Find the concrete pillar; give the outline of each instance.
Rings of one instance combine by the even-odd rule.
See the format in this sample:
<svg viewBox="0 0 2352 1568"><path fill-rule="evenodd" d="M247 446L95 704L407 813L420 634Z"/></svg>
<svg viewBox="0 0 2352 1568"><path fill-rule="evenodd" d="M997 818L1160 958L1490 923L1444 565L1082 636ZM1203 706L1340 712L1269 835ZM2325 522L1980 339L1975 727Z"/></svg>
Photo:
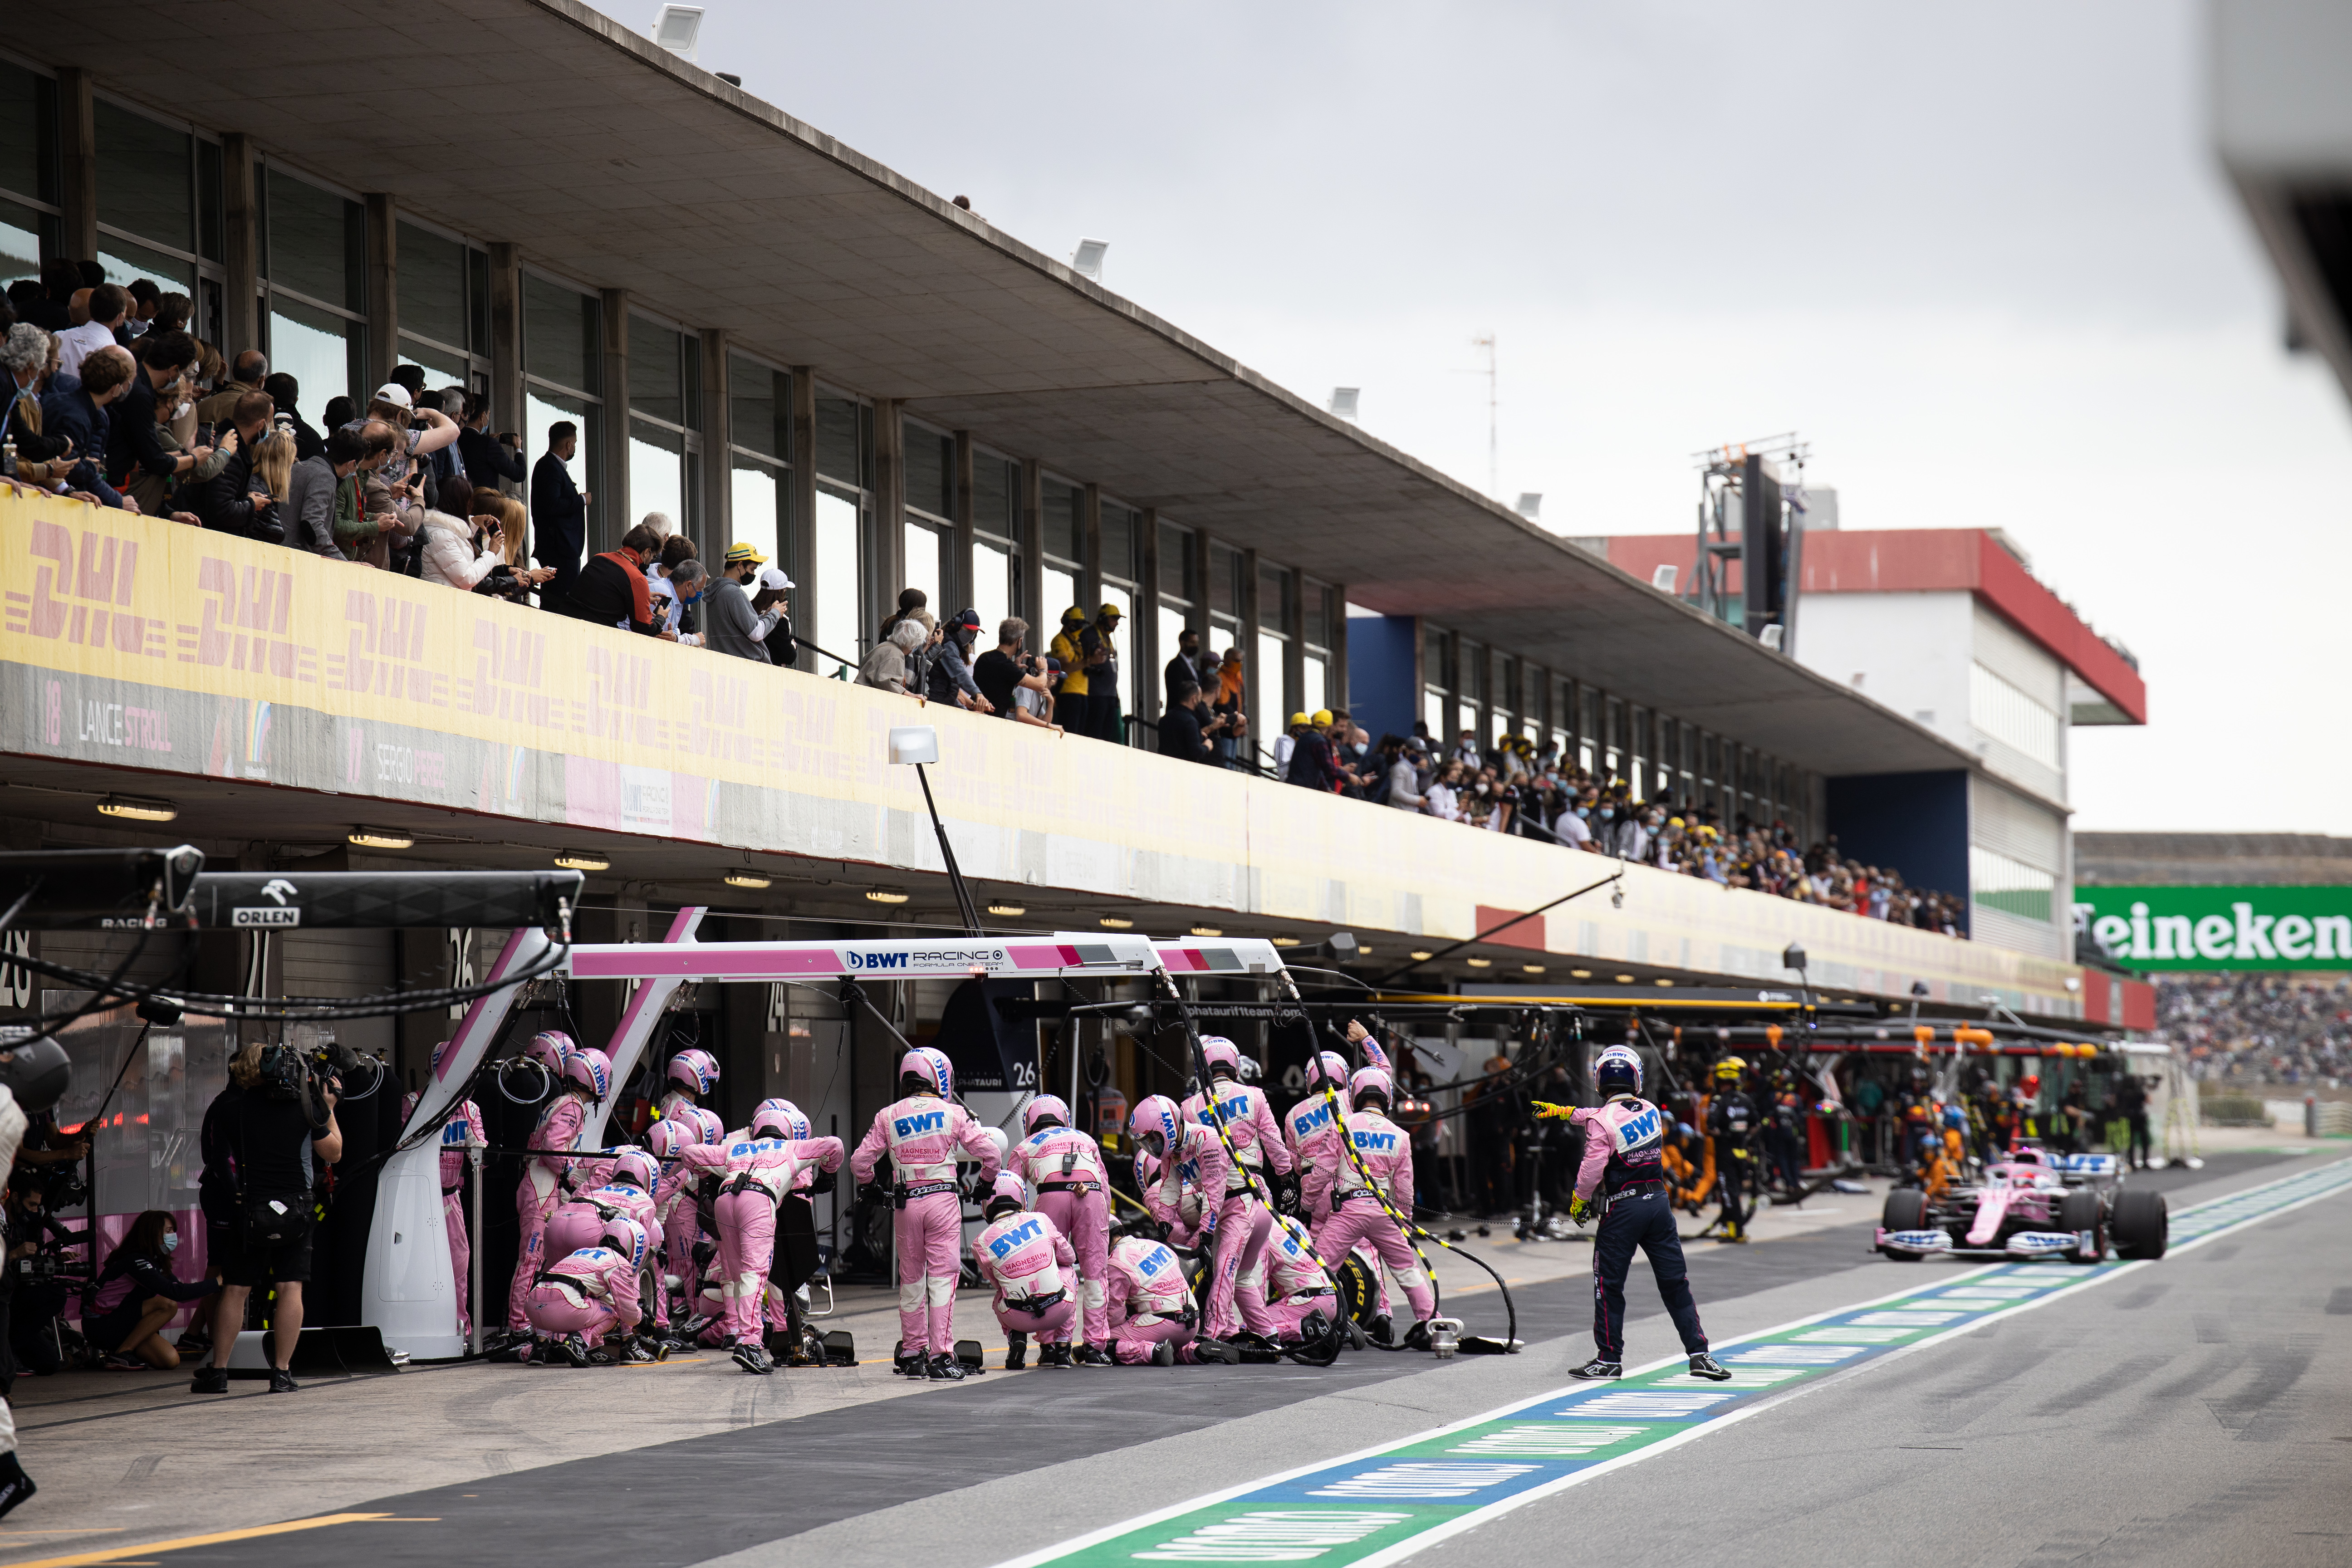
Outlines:
<svg viewBox="0 0 2352 1568"><path fill-rule="evenodd" d="M876 398L872 406L874 436L873 503L875 508L873 563L865 626L876 628L896 610L899 591L906 585L904 431L898 400ZM933 605L935 617L940 607Z"/></svg>
<svg viewBox="0 0 2352 1568"><path fill-rule="evenodd" d="M1348 663L1348 623L1345 584L1334 584L1329 589L1332 623L1328 628L1330 668L1328 685L1334 707L1350 707ZM1413 700L1418 703L1417 692Z"/></svg>
<svg viewBox="0 0 2352 1568"><path fill-rule="evenodd" d="M236 353L262 343L261 302L259 299L259 207L255 153L247 134L233 132L222 137L223 202L225 286L222 351L233 364Z"/></svg>
<svg viewBox="0 0 2352 1568"><path fill-rule="evenodd" d="M791 368L791 426L790 514L785 526L786 542L781 553L787 559L786 571L798 586L790 602L794 626L804 633L813 633L816 622L817 589L814 582L815 447L816 382L813 366L798 365ZM811 670L818 668L814 655L803 653L798 666Z"/></svg>
<svg viewBox="0 0 2352 1568"><path fill-rule="evenodd" d="M1242 642L1249 731L1248 741L1270 757L1274 737L1283 732L1283 722L1288 715L1273 711L1281 703L1280 672L1261 670L1258 657L1261 616L1258 556L1255 548L1243 551Z"/></svg>
<svg viewBox="0 0 2352 1568"><path fill-rule="evenodd" d="M733 538L731 510L731 432L730 374L728 359L728 337L723 328L701 331L700 428L703 447L700 510L696 543L708 554L722 556Z"/></svg>
<svg viewBox="0 0 2352 1568"><path fill-rule="evenodd" d="M1103 602L1101 560L1101 499L1098 486L1089 483L1082 487L1080 503L1080 542L1081 560L1077 585L1078 602L1091 618Z"/></svg>
<svg viewBox="0 0 2352 1568"><path fill-rule="evenodd" d="M973 604L976 598L973 560L975 531L975 455L970 431L953 432L952 520L954 527L949 563L947 591L950 598L946 614ZM981 639L983 646L992 646L995 628L986 628L987 637Z"/></svg>
<svg viewBox="0 0 2352 1568"><path fill-rule="evenodd" d="M60 167L61 242L68 258L78 260L95 258L99 248L97 159L92 76L81 68L66 68L58 71L58 97Z"/></svg>
<svg viewBox="0 0 2352 1568"><path fill-rule="evenodd" d="M1029 652L1043 655L1054 633L1060 606L1044 607L1042 531L1042 467L1035 459L1024 459L1021 465L1021 498L1018 525L1022 607L1015 613L1031 624Z"/></svg>
<svg viewBox="0 0 2352 1568"><path fill-rule="evenodd" d="M511 243L495 242L488 245L488 283L490 300L491 426L492 432L526 432L522 340L523 303L519 247ZM541 453L529 449L527 437L522 455L527 464L535 463ZM517 483L505 486L509 493L520 496L526 486Z"/></svg>
<svg viewBox="0 0 2352 1568"><path fill-rule="evenodd" d="M1290 692L1304 692L1303 668L1305 660L1303 605L1304 574L1292 570L1286 573L1282 591L1284 600L1282 622L1288 634L1284 645L1284 664L1281 705L1288 706Z"/></svg>
<svg viewBox="0 0 2352 1568"><path fill-rule="evenodd" d="M366 379L369 388L383 384L398 363L397 312L397 210L394 196L383 193L367 193L363 196L366 218L366 288L368 371Z"/></svg>
<svg viewBox="0 0 2352 1568"><path fill-rule="evenodd" d="M617 547L619 540L637 521L632 503L629 481L629 447L628 321L630 296L626 289L600 290L601 384L604 433L596 465L588 475L595 499L589 514L587 553Z"/></svg>
<svg viewBox="0 0 2352 1568"><path fill-rule="evenodd" d="M1166 687L1160 672L1177 651L1172 647L1161 649L1159 634L1161 572L1156 508L1144 508L1139 523L1143 531L1142 581L1139 584L1134 621L1129 632L1129 654L1137 662L1136 691L1139 717L1156 721L1161 716Z"/></svg>
<svg viewBox="0 0 2352 1568"><path fill-rule="evenodd" d="M1204 659L1213 651L1209 646L1212 640L1211 607L1213 600L1213 588L1211 579L1212 552L1210 536L1205 530L1193 530L1189 537L1189 548L1192 556L1192 576L1197 587L1188 624L1202 637Z"/></svg>

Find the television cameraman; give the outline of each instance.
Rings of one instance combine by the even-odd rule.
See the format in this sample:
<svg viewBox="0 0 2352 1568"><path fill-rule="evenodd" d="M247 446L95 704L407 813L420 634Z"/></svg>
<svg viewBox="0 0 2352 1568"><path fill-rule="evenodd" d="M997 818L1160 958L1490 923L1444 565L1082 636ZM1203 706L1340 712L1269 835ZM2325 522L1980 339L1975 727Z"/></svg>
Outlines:
<svg viewBox="0 0 2352 1568"><path fill-rule="evenodd" d="M211 1360L193 1376L192 1393L226 1393L228 1363L244 1323L249 1290L266 1278L276 1283L278 1296L272 1313L270 1393L297 1391L289 1368L302 1321L302 1287L310 1276L316 1187L322 1168L341 1159L344 1141L334 1114L344 1071L357 1059L345 1047L331 1047L309 1058L290 1044L247 1042L230 1061L230 1081L206 1110L199 1140L204 1163L198 1191L207 1226L208 1260L224 1280L215 1309Z"/></svg>

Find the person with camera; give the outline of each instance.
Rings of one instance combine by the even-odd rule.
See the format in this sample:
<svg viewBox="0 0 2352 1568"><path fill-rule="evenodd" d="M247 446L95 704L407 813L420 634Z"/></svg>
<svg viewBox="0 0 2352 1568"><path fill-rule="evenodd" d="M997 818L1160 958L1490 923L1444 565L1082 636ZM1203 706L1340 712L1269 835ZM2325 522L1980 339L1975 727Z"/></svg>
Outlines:
<svg viewBox="0 0 2352 1568"><path fill-rule="evenodd" d="M1231 730L1229 717L1213 713L1204 706L1201 686L1188 679L1176 682L1173 702L1161 716L1159 731L1160 754L1215 765L1222 762L1214 741Z"/></svg>
<svg viewBox="0 0 2352 1568"><path fill-rule="evenodd" d="M68 1255L84 1247L85 1237L62 1226L47 1200L50 1187L62 1184L76 1204L87 1194L71 1167L64 1168L61 1180L27 1172L21 1154L5 1200L7 1264L0 1294L0 1338L5 1341L6 1366L0 1373L0 1400L9 1396L15 1378L25 1371L46 1377L65 1369L64 1331L52 1331L74 1294L88 1280L87 1259Z"/></svg>
<svg viewBox="0 0 2352 1568"><path fill-rule="evenodd" d="M230 1082L207 1109L199 1139L204 1163L199 1184L200 1204L207 1222L208 1256L224 1280L215 1307L212 1360L193 1377L192 1393L227 1393L227 1363L244 1322L249 1291L267 1277L278 1288L272 1316L270 1393L297 1391L289 1367L302 1321L302 1288L310 1277L315 1188L321 1168L341 1160L344 1140L334 1113L341 1080L309 1061L290 1044L247 1043L230 1062Z"/></svg>
<svg viewBox="0 0 2352 1568"><path fill-rule="evenodd" d="M182 1280L173 1272L172 1258L181 1241L175 1219L166 1211L152 1210L141 1214L108 1258L88 1299L85 1336L107 1370L173 1370L181 1363L178 1351L163 1337L162 1330L184 1305L214 1293L216 1279Z"/></svg>
<svg viewBox="0 0 2352 1568"><path fill-rule="evenodd" d="M1033 713L1015 700L1015 693L1024 688L1044 697L1051 694L1044 661L1021 650L1030 627L1021 617L1007 617L1000 624L998 647L975 659L971 674L982 696L998 716L1062 733L1062 727Z"/></svg>

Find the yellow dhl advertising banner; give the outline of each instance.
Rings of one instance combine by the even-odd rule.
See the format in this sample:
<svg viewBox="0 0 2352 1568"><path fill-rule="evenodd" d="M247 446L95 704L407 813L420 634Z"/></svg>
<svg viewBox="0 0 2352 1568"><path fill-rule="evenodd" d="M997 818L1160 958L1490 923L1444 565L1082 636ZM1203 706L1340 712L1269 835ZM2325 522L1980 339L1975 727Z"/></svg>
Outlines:
<svg viewBox="0 0 2352 1568"><path fill-rule="evenodd" d="M1613 868L1607 859L1040 730L630 634L356 565L40 494L0 490L0 751L389 800L471 813L923 871L941 866L912 770L886 763L888 727L936 724L942 759L931 780L967 874L982 879L1445 940L1475 934L1483 911L1533 910ZM1549 952L1785 982L1777 955L1790 940L1809 947L1817 983L1900 995L1918 978L1937 996L2000 995L2063 1013L2072 966L1632 866L1623 906L1597 894L1514 930L1509 940Z"/></svg>

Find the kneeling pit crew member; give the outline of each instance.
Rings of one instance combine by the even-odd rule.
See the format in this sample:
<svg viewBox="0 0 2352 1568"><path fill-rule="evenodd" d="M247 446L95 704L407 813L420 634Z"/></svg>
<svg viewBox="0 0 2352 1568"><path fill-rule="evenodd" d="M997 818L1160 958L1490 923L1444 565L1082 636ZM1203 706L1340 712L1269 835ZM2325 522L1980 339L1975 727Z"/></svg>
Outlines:
<svg viewBox="0 0 2352 1568"><path fill-rule="evenodd" d="M802 1141L789 1136L800 1115L789 1101L772 1098L756 1107L747 1130L723 1143L689 1145L681 1152L682 1163L719 1179L714 1205L725 1333L731 1342L734 1358L749 1373L764 1374L773 1371L764 1342L763 1312L767 1304L778 1210L806 1164L838 1171L845 1156L841 1141L827 1136Z"/></svg>
<svg viewBox="0 0 2352 1568"><path fill-rule="evenodd" d="M575 1251L541 1272L525 1294L526 1317L537 1337L537 1359L551 1360L560 1354L575 1367L658 1360L667 1356L667 1345L648 1352L631 1338L643 1318L639 1277L652 1257L645 1230L633 1218L617 1215L604 1225L595 1245ZM609 1336L615 1336L611 1351L600 1348Z"/></svg>
<svg viewBox="0 0 2352 1568"><path fill-rule="evenodd" d="M1072 1346L1072 1360L1080 1364L1109 1365L1107 1278L1109 1221L1108 1181L1098 1140L1071 1126L1068 1106L1057 1096L1039 1095L1024 1110L1024 1140L1013 1150L1006 1168L1029 1181L1036 1194L1035 1209L1048 1217L1075 1249L1082 1279L1083 1340Z"/></svg>
<svg viewBox="0 0 2352 1568"><path fill-rule="evenodd" d="M554 1093L539 1116L526 1147L552 1156L575 1151L584 1128L588 1106L602 1101L610 1086L610 1061L599 1050L580 1051L562 1032L549 1031L535 1037L526 1054L543 1064L548 1052L561 1050ZM510 1288L507 1327L512 1333L528 1336L530 1331L524 1300L551 1259L544 1246L544 1231L556 1208L570 1196L572 1159L541 1157L529 1160L516 1194L520 1236L516 1267Z"/></svg>
<svg viewBox="0 0 2352 1568"><path fill-rule="evenodd" d="M962 1196L956 1156L961 1150L978 1162L980 1188L989 1190L1002 1167L1000 1152L981 1124L953 1097L953 1068L944 1052L920 1046L906 1052L899 1065L900 1099L882 1109L850 1161L854 1179L862 1186L871 1183L879 1161L887 1154L896 1174L894 1228L899 1268L900 1370L907 1375L959 1382L965 1374L953 1355L953 1308L961 1264Z"/></svg>
<svg viewBox="0 0 2352 1568"><path fill-rule="evenodd" d="M1246 1312L1254 1297L1273 1325L1272 1337L1286 1345L1324 1340L1340 1315L1336 1289L1315 1252L1311 1235L1305 1224L1291 1215L1277 1215L1255 1274L1243 1276L1236 1293Z"/></svg>
<svg viewBox="0 0 2352 1568"><path fill-rule="evenodd" d="M1130 1115L1129 1131L1138 1147L1138 1184L1151 1218L1171 1228L1171 1239L1191 1240L1193 1248L1214 1259L1229 1165L1223 1142L1213 1130L1185 1117L1176 1102L1162 1094L1143 1097ZM1241 1327L1234 1295L1236 1275L1220 1273L1213 1264L1205 1276L1207 1299L1203 1304L1202 1331L1212 1341L1229 1341ZM1196 1227L1187 1236L1187 1189L1202 1201ZM1156 1175L1148 1174L1147 1160L1157 1161Z"/></svg>
<svg viewBox="0 0 2352 1568"><path fill-rule="evenodd" d="M1231 1300L1242 1328L1265 1343L1272 1343L1275 1323L1265 1313L1262 1297L1244 1297L1238 1289L1241 1277L1258 1270L1270 1232L1276 1178L1286 1191L1295 1162L1264 1091L1241 1080L1239 1048L1224 1036L1203 1036L1200 1041L1210 1080L1205 1090L1184 1102L1184 1114L1215 1131L1220 1125L1237 1162L1228 1165L1223 1194L1215 1194L1218 1215L1209 1292L1214 1315L1217 1302Z"/></svg>
<svg viewBox="0 0 2352 1568"><path fill-rule="evenodd" d="M1181 1261L1168 1246L1143 1237L1126 1237L1114 1243L1109 1254L1108 1311L1113 1359L1121 1365L1239 1363L1237 1348L1215 1340L1196 1338L1197 1311Z"/></svg>
<svg viewBox="0 0 2352 1568"><path fill-rule="evenodd" d="M1596 1357L1571 1373L1582 1379L1611 1379L1622 1375L1624 1284L1636 1247L1647 1254L1664 1304L1681 1338L1693 1376L1726 1382L1731 1374L1712 1358L1687 1279L1686 1268L1661 1164L1664 1116L1659 1108L1639 1098L1643 1075L1639 1055L1625 1046L1612 1046L1601 1054L1594 1065L1594 1083L1606 1102L1596 1108L1570 1108L1535 1101L1538 1115L1581 1123L1586 1140L1570 1206L1571 1216L1581 1226L1598 1208L1601 1215L1594 1249Z"/></svg>
<svg viewBox="0 0 2352 1568"><path fill-rule="evenodd" d="M1004 1370L1023 1369L1029 1335L1038 1337L1040 1367L1073 1366L1070 1336L1079 1310L1071 1290L1077 1261L1070 1243L1047 1215L1029 1206L1026 1184L1022 1177L1009 1171L998 1173L982 1209L984 1227L975 1237L971 1251L980 1282L993 1289L993 1311L1009 1342Z"/></svg>

